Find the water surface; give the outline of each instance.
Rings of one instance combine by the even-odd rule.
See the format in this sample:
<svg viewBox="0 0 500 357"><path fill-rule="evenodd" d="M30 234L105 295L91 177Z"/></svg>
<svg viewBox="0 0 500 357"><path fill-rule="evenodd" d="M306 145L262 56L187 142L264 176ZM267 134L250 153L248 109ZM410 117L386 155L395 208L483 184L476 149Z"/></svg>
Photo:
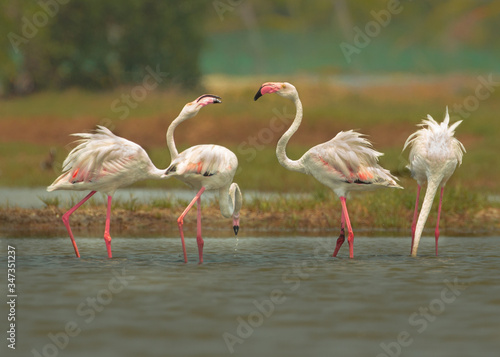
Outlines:
<svg viewBox="0 0 500 357"><path fill-rule="evenodd" d="M15 246L17 255L16 280L17 297L16 314L17 339L15 352L6 348L5 337L2 343L2 356L112 356L451 356L497 356L500 349L500 276L500 237L480 238L461 238L441 237L441 257L433 256L433 238L422 238L419 258L408 257L409 240L401 238L355 238L355 259L349 260L347 245L342 248L338 258L330 258L335 239L319 237L260 237L220 238L206 236L205 241L205 263L198 266L196 240L187 238L188 264L183 264L180 238L113 238L113 259L107 259L103 238L76 238L82 258L76 259L68 238L30 238L2 239L1 271L6 269L7 245ZM7 313L2 313L2 327L7 328Z"/></svg>

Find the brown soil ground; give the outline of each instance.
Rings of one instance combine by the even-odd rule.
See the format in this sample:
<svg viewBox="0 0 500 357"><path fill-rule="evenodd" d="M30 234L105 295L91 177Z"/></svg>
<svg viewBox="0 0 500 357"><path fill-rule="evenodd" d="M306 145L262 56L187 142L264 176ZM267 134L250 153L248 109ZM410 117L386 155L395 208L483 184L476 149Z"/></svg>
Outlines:
<svg viewBox="0 0 500 357"><path fill-rule="evenodd" d="M258 212L246 210L242 214L240 231L242 236L267 234L338 235L338 228L333 217L326 217L324 213L312 209L299 212ZM50 206L42 209L0 208L0 237L41 237L66 236L67 232L61 220L64 210ZM121 209L112 210L111 233L116 236L169 236L178 236L178 229L176 221L179 214L179 210L154 209L132 211ZM441 234L464 236L500 236L500 208L487 208L476 213L471 217L448 215L442 223ZM82 208L71 217L71 226L74 234L81 236L100 236L104 230L105 216L104 209ZM203 211L203 229L206 234L227 237L233 236L232 221L221 216L218 207L205 207ZM379 234L401 236L408 236L409 227L374 228L367 217L357 221L354 227L355 232L373 236ZM184 227L187 237L196 233L196 216L192 213L186 217ZM432 235L433 229L432 224L428 223L427 233Z"/></svg>

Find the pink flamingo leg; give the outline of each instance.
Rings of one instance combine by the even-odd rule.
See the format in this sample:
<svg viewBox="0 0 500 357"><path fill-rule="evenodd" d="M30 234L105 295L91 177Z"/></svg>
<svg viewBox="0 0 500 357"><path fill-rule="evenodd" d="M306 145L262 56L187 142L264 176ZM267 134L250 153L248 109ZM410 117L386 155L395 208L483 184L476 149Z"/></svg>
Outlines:
<svg viewBox="0 0 500 357"><path fill-rule="evenodd" d="M62 216L62 220L69 234L77 257L79 258L80 256L73 234L70 227L69 220L70 217L72 213L73 213L82 205L96 193L96 191L91 191L89 194L73 207L69 210Z"/></svg>
<svg viewBox="0 0 500 357"><path fill-rule="evenodd" d="M199 256L199 264L203 263L203 252L204 242L201 235L201 196L199 196L197 202L197 240Z"/></svg>
<svg viewBox="0 0 500 357"><path fill-rule="evenodd" d="M337 240L336 247L332 256L335 257L336 257L341 247L345 240L345 233L344 229L345 221L343 210L341 214L341 227L340 234Z"/></svg>
<svg viewBox="0 0 500 357"><path fill-rule="evenodd" d="M107 250L108 256L108 258L112 258L111 247L111 239L112 239L109 232L110 230L110 222L111 208L112 196L108 196L107 211L106 221L105 226L104 238Z"/></svg>
<svg viewBox="0 0 500 357"><path fill-rule="evenodd" d="M440 197L438 209L437 222L435 232L435 240L436 246L435 251L437 257L438 254L438 241L440 234L439 230L440 214L441 216L442 201L444 189L444 187L441 187Z"/></svg>
<svg viewBox="0 0 500 357"><path fill-rule="evenodd" d="M187 256L184 237L183 228L183 220L186 215L192 207L194 204L201 196L205 190L205 186L204 188L203 186L190 203L179 217L177 220L181 238L185 263L187 263ZM200 231L200 236L201 234L201 229Z"/></svg>
<svg viewBox="0 0 500 357"><path fill-rule="evenodd" d="M412 235L411 248L410 255L412 252L413 246L415 233L417 220L418 212L419 199L421 188L421 186L420 185L416 185L418 186L417 191L415 206L413 218L411 227L412 231Z"/></svg>
<svg viewBox="0 0 500 357"><path fill-rule="evenodd" d="M341 202L342 206L342 211L345 219L345 223L347 227L348 231L348 233L349 255L352 260L353 257L353 244L354 236L351 225L347 209L346 202L346 198L344 197L340 197Z"/></svg>

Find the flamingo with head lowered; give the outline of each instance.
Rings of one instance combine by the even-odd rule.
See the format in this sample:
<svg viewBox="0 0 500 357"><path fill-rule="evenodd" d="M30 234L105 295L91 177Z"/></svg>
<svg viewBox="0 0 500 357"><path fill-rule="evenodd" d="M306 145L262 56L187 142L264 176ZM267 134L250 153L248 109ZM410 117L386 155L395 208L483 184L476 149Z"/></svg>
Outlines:
<svg viewBox="0 0 500 357"><path fill-rule="evenodd" d="M197 240L199 259L199 263L203 263L203 251L204 243L201 233L201 195L207 190L216 190L219 194L219 202L221 213L226 218L232 218L234 234L238 234L239 228L239 215L242 204L242 196L239 186L232 182L238 166L237 156L227 148L217 145L199 145L191 147L179 154L174 141L174 130L182 122L192 117L191 113L198 110L197 107L213 103L221 103L220 97L206 94L186 105L177 119L172 122L167 131L167 144L169 148L172 162L165 172L166 177L174 177L187 184L198 191L192 200L177 220L180 233L184 257L184 260L187 264L187 255L184 238L183 223L184 218L196 201L197 205Z"/></svg>
<svg viewBox="0 0 500 357"><path fill-rule="evenodd" d="M348 233L349 255L353 259L353 244L354 236L351 225L346 204L346 197L349 191L366 191L384 187L403 188L396 183L397 178L378 164L378 158L382 154L374 150L371 143L360 134L354 131L340 132L331 140L313 147L309 150L298 160L290 160L286 154L286 146L291 137L298 129L302 121L303 109L297 90L292 84L285 82L269 82L263 84L255 95L254 101L267 93L275 93L292 101L296 107L296 116L291 126L283 135L278 142L276 152L279 163L289 170L311 175L335 192L340 199L342 208L341 219L341 232L332 256L336 256L345 239L344 226L347 226Z"/></svg>
<svg viewBox="0 0 500 357"><path fill-rule="evenodd" d="M441 188L439 201L437 221L435 231L435 254L438 255L439 224L441 212L444 187L456 168L461 163L465 149L461 142L454 137L455 130L462 121L458 121L449 126L450 119L447 107L444 121L439 124L429 115L421 124L422 128L409 136L405 143L403 152L407 147L411 147L409 155L409 169L413 178L417 181L417 193L412 225L411 255L416 256L420 239L431 208L434 197L439 187ZM421 210L417 220L418 206L421 186L427 182L427 187Z"/></svg>
<svg viewBox="0 0 500 357"><path fill-rule="evenodd" d="M82 133L73 135L81 138L79 145L69 153L63 164L63 174L56 179L47 189L47 191L62 190L85 191L91 191L89 194L63 215L62 220L69 234L77 257L80 256L69 222L70 216L98 191L106 194L108 198L107 203L107 212L104 236L109 259L112 257L111 249L110 220L112 196L117 189L145 179L158 179L167 178L164 170L157 169L151 161L144 149L135 143L115 135L108 129L99 125L95 133ZM195 116L203 106L216 102L212 98L202 96L186 105L175 120L182 120Z"/></svg>

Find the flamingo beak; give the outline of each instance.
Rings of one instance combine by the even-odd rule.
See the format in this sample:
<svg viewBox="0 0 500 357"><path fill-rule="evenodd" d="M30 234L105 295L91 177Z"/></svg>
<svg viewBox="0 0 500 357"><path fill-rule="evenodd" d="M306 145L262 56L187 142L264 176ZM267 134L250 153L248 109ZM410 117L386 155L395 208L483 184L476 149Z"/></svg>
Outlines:
<svg viewBox="0 0 500 357"><path fill-rule="evenodd" d="M283 86L278 83L270 82L266 83L264 83L254 97L254 101L255 101L259 98L265 94L278 92Z"/></svg>
<svg viewBox="0 0 500 357"><path fill-rule="evenodd" d="M262 87L263 86L261 86L258 91L255 95L254 97L254 101L257 101L262 95L263 97L262 91L261 93Z"/></svg>
<svg viewBox="0 0 500 357"><path fill-rule="evenodd" d="M210 103L216 104L221 103L222 103L221 98L221 97L214 95L210 94L206 94L201 96L195 101L198 103L199 103L204 106ZM211 99L212 101L209 100ZM200 102L201 100L201 104Z"/></svg>
<svg viewBox="0 0 500 357"><path fill-rule="evenodd" d="M239 231L239 227L240 226L237 225L233 226L233 228L235 235L237 235Z"/></svg>

